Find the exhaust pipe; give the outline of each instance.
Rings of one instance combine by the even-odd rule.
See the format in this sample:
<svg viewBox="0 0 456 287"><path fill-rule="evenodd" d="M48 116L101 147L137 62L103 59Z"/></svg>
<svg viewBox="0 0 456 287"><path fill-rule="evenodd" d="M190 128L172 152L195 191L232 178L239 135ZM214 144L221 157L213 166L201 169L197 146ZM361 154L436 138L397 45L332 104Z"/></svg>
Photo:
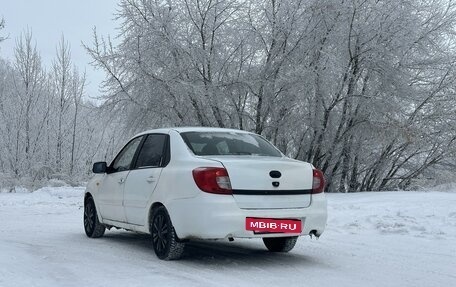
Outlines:
<svg viewBox="0 0 456 287"><path fill-rule="evenodd" d="M312 239L314 235L317 239L320 237L321 233L320 233L316 230L311 230L309 233L309 234Z"/></svg>

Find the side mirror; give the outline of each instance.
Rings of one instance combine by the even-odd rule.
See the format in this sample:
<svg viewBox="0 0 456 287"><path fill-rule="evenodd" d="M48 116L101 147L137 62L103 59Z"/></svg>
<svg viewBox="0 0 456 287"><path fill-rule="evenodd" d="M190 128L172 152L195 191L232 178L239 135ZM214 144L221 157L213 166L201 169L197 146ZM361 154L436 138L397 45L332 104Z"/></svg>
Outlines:
<svg viewBox="0 0 456 287"><path fill-rule="evenodd" d="M93 168L92 169L93 173L99 174L104 173L106 173L107 169L107 163L105 162L97 162L93 164Z"/></svg>

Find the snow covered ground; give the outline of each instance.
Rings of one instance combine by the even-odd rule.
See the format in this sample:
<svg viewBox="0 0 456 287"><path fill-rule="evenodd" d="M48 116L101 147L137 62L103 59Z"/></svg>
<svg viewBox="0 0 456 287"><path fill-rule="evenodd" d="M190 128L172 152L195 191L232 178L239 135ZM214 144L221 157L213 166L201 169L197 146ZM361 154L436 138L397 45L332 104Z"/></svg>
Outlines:
<svg viewBox="0 0 456 287"><path fill-rule="evenodd" d="M302 237L292 252L287 254L268 254L260 240L237 240L233 242L199 242L190 244L182 261L163 262L155 258L148 236L122 231L108 231L102 239L89 239L85 236L82 225L82 200L84 188L44 188L31 194L25 193L0 193L0 286L228 286L456 286L456 192L400 192L341 194L328 194L329 216L327 230L319 240Z"/></svg>

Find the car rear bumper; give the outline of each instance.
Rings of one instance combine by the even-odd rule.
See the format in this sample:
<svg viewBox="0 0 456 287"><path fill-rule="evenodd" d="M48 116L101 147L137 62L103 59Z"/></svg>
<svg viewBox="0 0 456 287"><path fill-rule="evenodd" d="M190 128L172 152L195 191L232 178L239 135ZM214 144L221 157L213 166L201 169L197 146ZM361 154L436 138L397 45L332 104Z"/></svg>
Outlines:
<svg viewBox="0 0 456 287"><path fill-rule="evenodd" d="M302 233L288 234L285 236L308 235L313 232L318 236L322 234L326 226L327 214L327 210L326 199L324 193L312 195L311 203L309 207L297 209L240 209L232 196L210 194L201 192L197 197L186 199L175 200L167 204L167 207L172 221L177 234L180 239L222 239L231 237L236 238L279 237L284 236L284 233L255 234L253 231L247 231L245 224L246 217L271 218L278 219L282 218L291 219L300 219L302 223Z"/></svg>

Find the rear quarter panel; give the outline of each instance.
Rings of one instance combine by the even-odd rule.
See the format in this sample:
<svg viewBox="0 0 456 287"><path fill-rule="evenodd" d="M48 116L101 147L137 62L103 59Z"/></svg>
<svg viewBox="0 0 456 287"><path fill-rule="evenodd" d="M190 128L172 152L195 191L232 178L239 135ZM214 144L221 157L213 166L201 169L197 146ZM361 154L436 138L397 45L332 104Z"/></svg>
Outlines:
<svg viewBox="0 0 456 287"><path fill-rule="evenodd" d="M156 203L160 203L167 207L172 204L173 201L196 197L201 192L196 185L193 178L192 170L198 167L208 166L223 167L219 162L195 157L188 148L179 133L175 131L170 131L170 153L171 155L169 164L165 167L163 169L155 190L151 195L147 208L144 215L145 221L145 226L148 226L149 213L153 204ZM168 209L172 221L175 215L174 213Z"/></svg>

